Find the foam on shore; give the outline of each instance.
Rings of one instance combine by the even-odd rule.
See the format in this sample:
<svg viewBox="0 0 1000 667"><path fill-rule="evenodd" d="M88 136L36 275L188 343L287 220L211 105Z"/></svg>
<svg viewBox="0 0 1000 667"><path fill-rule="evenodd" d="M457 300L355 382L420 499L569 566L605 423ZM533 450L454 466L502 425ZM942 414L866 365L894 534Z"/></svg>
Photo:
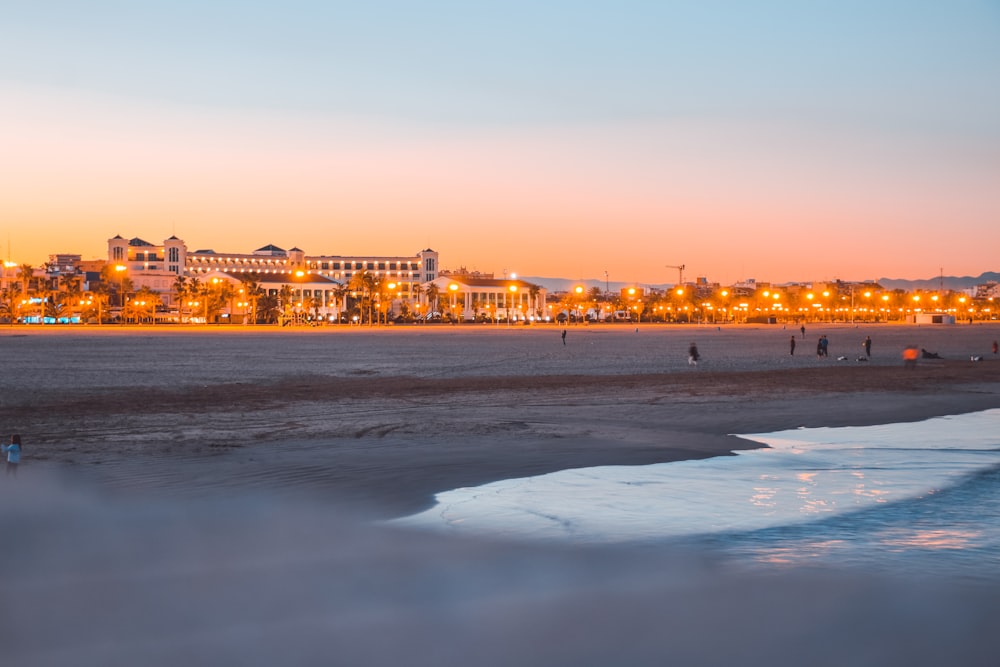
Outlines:
<svg viewBox="0 0 1000 667"><path fill-rule="evenodd" d="M596 542L628 542L764 529L812 521L931 494L1000 463L1000 409L910 423L857 427L799 429L739 436L768 445L769 449L742 451L733 456L641 466L611 466L576 469L443 492L437 495L435 508L396 521L401 525L521 539Z"/></svg>

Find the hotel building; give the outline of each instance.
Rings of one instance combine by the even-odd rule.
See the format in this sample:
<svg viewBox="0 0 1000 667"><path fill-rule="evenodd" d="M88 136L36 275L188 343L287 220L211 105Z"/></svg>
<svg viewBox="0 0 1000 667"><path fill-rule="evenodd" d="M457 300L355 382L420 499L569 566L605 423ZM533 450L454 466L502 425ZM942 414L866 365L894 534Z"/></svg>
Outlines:
<svg viewBox="0 0 1000 667"><path fill-rule="evenodd" d="M412 303L418 300L420 290L415 287L438 278L439 258L437 251L426 249L412 255L374 256L309 255L297 247L286 250L274 245L267 245L248 253L231 253L205 249L189 251L184 241L173 235L158 246L140 238L126 239L118 235L108 240L108 263L117 267L130 279L137 290L146 287L159 294L164 305L170 309L178 307L174 285L180 276L195 277L201 280L228 280L239 285L241 275L254 274L258 283L270 294L278 294L284 285L291 287L296 299L319 298L322 302L321 313L328 314L341 311L346 304L336 302L335 288L348 284L355 274L366 271L378 280L395 282L395 301Z"/></svg>

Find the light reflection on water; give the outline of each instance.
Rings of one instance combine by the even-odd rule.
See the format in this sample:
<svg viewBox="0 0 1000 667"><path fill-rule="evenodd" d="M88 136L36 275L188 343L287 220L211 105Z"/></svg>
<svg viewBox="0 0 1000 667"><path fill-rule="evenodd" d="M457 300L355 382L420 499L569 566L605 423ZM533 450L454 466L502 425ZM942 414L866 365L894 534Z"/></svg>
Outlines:
<svg viewBox="0 0 1000 667"><path fill-rule="evenodd" d="M772 446L768 449L748 451L732 457L633 467L616 466L563 471L537 477L506 481L439 494L436 508L398 521L402 524L520 539L653 544L666 541L694 541L753 562L775 564L817 561L920 569L937 567L1000 572L1000 459L1000 409L915 423L843 428L807 429L743 436Z"/></svg>

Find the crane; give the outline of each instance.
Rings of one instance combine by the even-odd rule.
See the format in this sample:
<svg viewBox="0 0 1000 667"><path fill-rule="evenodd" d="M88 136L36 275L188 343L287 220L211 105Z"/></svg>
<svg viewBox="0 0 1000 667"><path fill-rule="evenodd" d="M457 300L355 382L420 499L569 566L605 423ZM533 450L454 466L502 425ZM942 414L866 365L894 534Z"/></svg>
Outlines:
<svg viewBox="0 0 1000 667"><path fill-rule="evenodd" d="M679 273L678 285L683 285L683 272L686 267L683 265L666 265L665 268L670 268L677 269Z"/></svg>

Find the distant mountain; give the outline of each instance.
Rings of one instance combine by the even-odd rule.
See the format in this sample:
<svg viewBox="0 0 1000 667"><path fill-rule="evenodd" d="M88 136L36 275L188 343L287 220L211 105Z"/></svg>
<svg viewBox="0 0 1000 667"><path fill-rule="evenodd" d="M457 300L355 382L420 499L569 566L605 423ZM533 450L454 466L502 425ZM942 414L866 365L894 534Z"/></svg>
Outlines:
<svg viewBox="0 0 1000 667"><path fill-rule="evenodd" d="M906 291L939 289L942 285L947 290L965 290L991 281L1000 283L1000 272L985 272L978 276L948 276L914 280L885 278L880 278L877 282L886 289L901 289ZM587 290L596 287L603 291L617 292L626 287L638 285L634 282L608 282L598 279L571 280L570 279L545 277L518 277L523 281L540 285L550 292L563 292L570 291L581 284ZM661 289L673 287L675 283L648 284L639 282L640 286Z"/></svg>
<svg viewBox="0 0 1000 667"><path fill-rule="evenodd" d="M888 289L901 289L909 291L916 290L932 290L942 288L949 290L963 290L989 282L1000 282L1000 273L994 272L985 272L979 276L948 276L917 280L911 280L882 278L878 280L879 284Z"/></svg>
<svg viewBox="0 0 1000 667"><path fill-rule="evenodd" d="M674 283L654 284L627 282L606 281L599 279L593 279L573 280L560 278L519 276L518 279L530 283L540 285L550 292L568 292L581 285L587 290L597 287L602 291L618 292L624 288L638 285L660 289L672 287Z"/></svg>

